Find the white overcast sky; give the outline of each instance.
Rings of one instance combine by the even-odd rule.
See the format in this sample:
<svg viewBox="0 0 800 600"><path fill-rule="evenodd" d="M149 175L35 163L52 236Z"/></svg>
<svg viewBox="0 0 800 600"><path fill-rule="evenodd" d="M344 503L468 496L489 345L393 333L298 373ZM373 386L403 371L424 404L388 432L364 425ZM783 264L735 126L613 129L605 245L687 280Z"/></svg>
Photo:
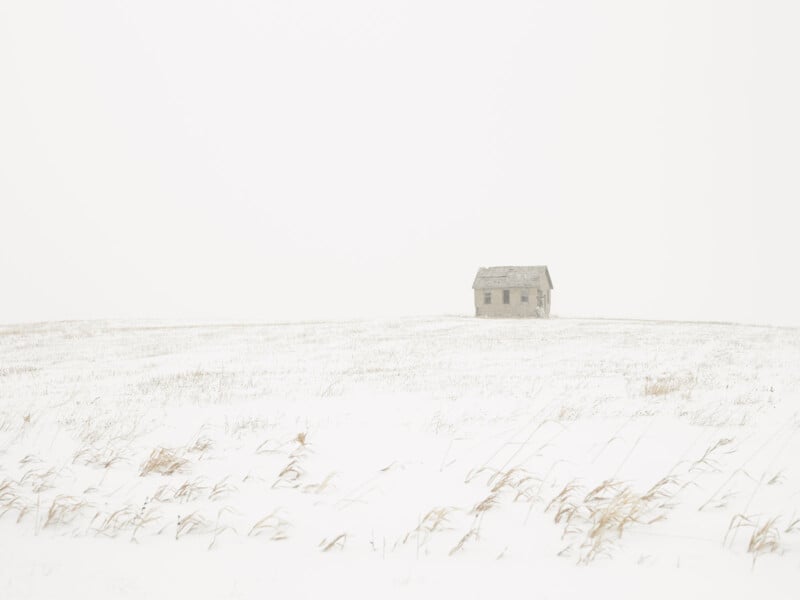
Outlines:
<svg viewBox="0 0 800 600"><path fill-rule="evenodd" d="M241 318L263 321L416 314L471 314L471 282L479 265L548 264L554 281L553 311L555 315L720 320L800 325L800 207L800 3L795 0L411 1L344 0L228 1L0 1L0 322L119 317Z"/></svg>

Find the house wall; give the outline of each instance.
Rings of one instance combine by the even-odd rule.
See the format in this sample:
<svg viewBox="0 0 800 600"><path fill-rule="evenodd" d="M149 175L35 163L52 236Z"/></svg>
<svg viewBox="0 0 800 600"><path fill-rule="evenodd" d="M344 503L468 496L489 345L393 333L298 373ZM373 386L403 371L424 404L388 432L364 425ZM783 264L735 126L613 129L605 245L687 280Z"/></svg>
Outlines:
<svg viewBox="0 0 800 600"><path fill-rule="evenodd" d="M527 288L529 299L528 303L521 303L523 288L508 288L510 292L510 304L503 304L503 289L498 288L489 290L479 289L474 289L474 298L477 317L503 317L507 318L520 317L537 317L537 288ZM543 289L544 297L544 317L549 316L550 302L550 289ZM484 304L484 291L491 292L492 296L491 304Z"/></svg>

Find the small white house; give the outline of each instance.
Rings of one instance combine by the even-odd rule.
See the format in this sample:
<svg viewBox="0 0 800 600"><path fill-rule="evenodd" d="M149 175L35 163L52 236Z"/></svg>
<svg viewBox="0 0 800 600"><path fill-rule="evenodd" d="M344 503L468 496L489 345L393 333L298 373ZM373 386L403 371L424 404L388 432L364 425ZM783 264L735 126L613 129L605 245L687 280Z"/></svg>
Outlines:
<svg viewBox="0 0 800 600"><path fill-rule="evenodd" d="M473 284L476 317L510 317L547 318L550 314L551 291L553 287L547 266L497 266L495 267L482 267L478 271Z"/></svg>

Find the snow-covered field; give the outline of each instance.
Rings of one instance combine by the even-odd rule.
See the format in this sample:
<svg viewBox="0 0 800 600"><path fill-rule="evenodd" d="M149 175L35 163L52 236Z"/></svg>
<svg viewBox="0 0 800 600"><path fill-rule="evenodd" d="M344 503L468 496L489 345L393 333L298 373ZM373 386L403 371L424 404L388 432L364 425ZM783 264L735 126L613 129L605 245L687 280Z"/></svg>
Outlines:
<svg viewBox="0 0 800 600"><path fill-rule="evenodd" d="M355 322L260 325L183 325L106 322L0 326L0 598L136 598L400 597L479 598L656 597L799 598L800 569L800 330L736 325L563 319L494 321L460 317Z"/></svg>

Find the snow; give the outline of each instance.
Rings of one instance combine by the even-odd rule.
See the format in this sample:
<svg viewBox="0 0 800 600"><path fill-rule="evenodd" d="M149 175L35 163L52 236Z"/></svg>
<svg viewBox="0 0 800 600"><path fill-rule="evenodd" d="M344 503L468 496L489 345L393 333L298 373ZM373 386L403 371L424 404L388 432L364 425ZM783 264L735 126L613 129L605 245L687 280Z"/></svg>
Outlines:
<svg viewBox="0 0 800 600"><path fill-rule="evenodd" d="M503 595L567 598L583 594L624 597L794 598L800 559L800 440L796 413L800 396L800 330L727 324L564 319L508 320L438 317L388 320L281 324L200 324L113 322L72 322L0 327L0 598L257 598L279 594L286 597L483 597Z"/></svg>

